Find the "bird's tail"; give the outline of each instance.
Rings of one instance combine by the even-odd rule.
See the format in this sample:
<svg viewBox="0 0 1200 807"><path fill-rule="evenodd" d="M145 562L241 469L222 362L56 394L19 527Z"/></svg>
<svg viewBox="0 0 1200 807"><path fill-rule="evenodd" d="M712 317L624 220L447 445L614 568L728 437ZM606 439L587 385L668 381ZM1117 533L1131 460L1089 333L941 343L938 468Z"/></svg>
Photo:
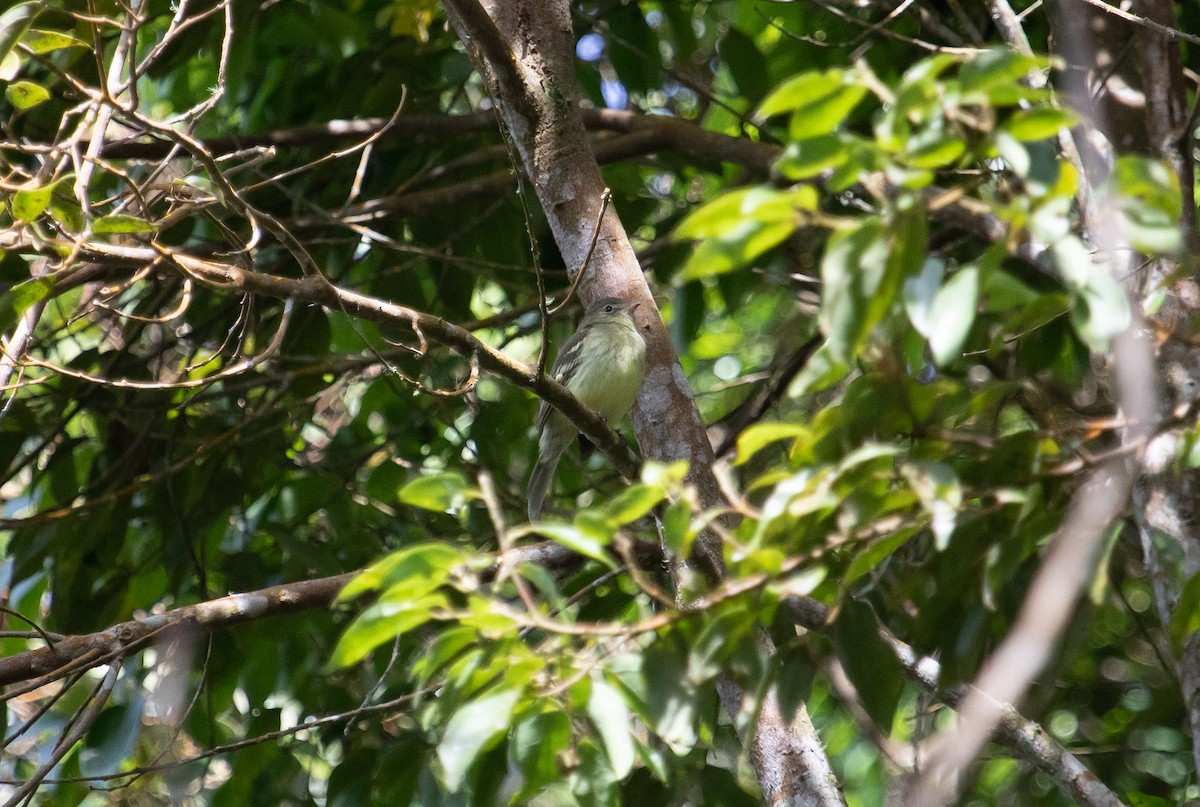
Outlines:
<svg viewBox="0 0 1200 807"><path fill-rule="evenodd" d="M553 479L558 462L557 456L550 460L540 459L535 465L528 484L528 517L530 522L535 521L539 517L546 494L550 484Z"/></svg>

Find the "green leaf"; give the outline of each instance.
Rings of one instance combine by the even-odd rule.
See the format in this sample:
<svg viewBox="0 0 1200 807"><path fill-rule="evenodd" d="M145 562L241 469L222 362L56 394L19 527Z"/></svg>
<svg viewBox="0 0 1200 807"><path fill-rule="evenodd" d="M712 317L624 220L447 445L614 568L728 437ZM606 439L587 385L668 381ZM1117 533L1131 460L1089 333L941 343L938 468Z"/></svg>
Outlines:
<svg viewBox="0 0 1200 807"><path fill-rule="evenodd" d="M31 222L38 218L47 207L54 189L53 184L41 187L27 188L16 191L12 197L11 208L14 218L23 222Z"/></svg>
<svg viewBox="0 0 1200 807"><path fill-rule="evenodd" d="M635 484L627 487L609 502L605 509L606 516L613 524L620 525L628 524L641 518L652 511L665 497L665 492L660 486L640 484Z"/></svg>
<svg viewBox="0 0 1200 807"><path fill-rule="evenodd" d="M809 431L806 426L796 423L776 423L769 422L755 424L749 427L738 436L737 443L737 453L735 465L741 465L768 445L778 441L792 439Z"/></svg>
<svg viewBox="0 0 1200 807"><path fill-rule="evenodd" d="M701 241L684 266L681 278L683 282L726 274L749 264L763 253L783 242L795 230L795 224L788 222L759 227L752 222L745 222L743 231L733 235Z"/></svg>
<svg viewBox="0 0 1200 807"><path fill-rule="evenodd" d="M685 460L679 460L669 463L648 460L644 464L641 471L641 480L643 484L664 488L671 488L678 485L686 479L689 467L689 463Z"/></svg>
<svg viewBox="0 0 1200 807"><path fill-rule="evenodd" d="M867 94L867 89L860 81L856 71L835 70L820 73L814 72L805 73L788 80L768 96L758 110L756 117L762 119L787 111L793 112L789 128L790 137L796 141L833 132Z"/></svg>
<svg viewBox="0 0 1200 807"><path fill-rule="evenodd" d="M899 289L904 279L920 272L926 258L929 238L927 214L923 206L916 202L912 196L898 199L897 208L888 226L891 237L891 252L888 263L888 273L885 278L886 301L877 299L874 303L880 317L891 305L892 299Z"/></svg>
<svg viewBox="0 0 1200 807"><path fill-rule="evenodd" d="M1106 263L1097 264L1077 236L1070 235L1060 239L1051 248L1058 269L1074 292L1071 313L1072 322L1079 336L1093 349L1102 351L1107 349L1109 340L1129 326L1131 315L1126 294L1113 278Z"/></svg>
<svg viewBox="0 0 1200 807"><path fill-rule="evenodd" d="M544 536L561 545L579 554L597 561L615 571L618 567L605 549L612 538L611 534L605 535L586 531L575 525L540 522L536 524L519 527L511 531L510 536L515 539L528 534L536 534Z"/></svg>
<svg viewBox="0 0 1200 807"><path fill-rule="evenodd" d="M472 701L454 713L447 726L437 750L437 756L442 768L444 785L451 792L456 792L460 789L471 766L482 752L495 745L508 730L513 711L522 693L519 689L499 689Z"/></svg>
<svg viewBox="0 0 1200 807"><path fill-rule="evenodd" d="M849 151L836 134L827 134L790 143L774 164L774 170L780 175L791 180L801 180L817 176L827 170L836 168L846 163L850 156Z"/></svg>
<svg viewBox="0 0 1200 807"><path fill-rule="evenodd" d="M415 578L429 582L430 591L444 583L453 569L466 561L469 557L464 552L445 542L429 542L415 545L393 553L378 561L353 578L338 595L337 601L344 602L368 592L392 587L404 581Z"/></svg>
<svg viewBox="0 0 1200 807"><path fill-rule="evenodd" d="M1119 193L1124 196L1138 198L1159 209L1172 219L1178 219L1182 209L1182 200L1178 178L1174 172L1162 161L1134 155L1125 155L1118 158L1114 167L1113 180Z"/></svg>
<svg viewBox="0 0 1200 807"><path fill-rule="evenodd" d="M1016 111L999 129L1017 141L1030 141L1046 139L1057 135L1059 131L1070 128L1078 122L1078 116L1070 110L1053 108L1034 109Z"/></svg>
<svg viewBox="0 0 1200 807"><path fill-rule="evenodd" d="M982 53L965 63L959 74L960 85L965 99L975 102L977 98L969 100L969 96L982 96L993 104L1015 104L1018 100L1038 98L1038 93L1022 84L1030 72L1047 69L1050 65L1045 57L1022 55L1008 49L993 49Z"/></svg>
<svg viewBox="0 0 1200 807"><path fill-rule="evenodd" d="M24 2L11 7L0 16L0 60L4 59L15 47L29 28L33 20L43 6L43 2Z"/></svg>
<svg viewBox="0 0 1200 807"><path fill-rule="evenodd" d="M754 186L724 194L688 214L675 230L676 237L685 239L720 238L745 235L748 221L769 224L792 220L794 216L794 194L763 186Z"/></svg>
<svg viewBox="0 0 1200 807"><path fill-rule="evenodd" d="M725 194L690 213L676 229L675 234L678 238L701 239L684 267L683 280L689 280L723 274L746 264L784 240L794 231L799 222L798 211L815 210L819 200L815 190L807 186L788 191L780 191L767 187L756 186Z"/></svg>
<svg viewBox="0 0 1200 807"><path fill-rule="evenodd" d="M775 689L783 715L788 716L795 715L801 706L810 699L816 668L812 658L810 647L800 644L793 644L789 646L781 646L772 661L776 668L776 678Z"/></svg>
<svg viewBox="0 0 1200 807"><path fill-rule="evenodd" d="M915 532L915 528L903 528L885 537L873 542L854 558L843 577L842 584L844 588L848 588L861 577L877 568L897 550L909 541Z"/></svg>
<svg viewBox="0 0 1200 807"><path fill-rule="evenodd" d="M24 39L24 45L35 53L40 55L61 49L73 47L81 47L86 48L90 47L87 43L69 34L63 32L43 29L30 29Z"/></svg>
<svg viewBox="0 0 1200 807"><path fill-rule="evenodd" d="M834 624L833 642L848 678L852 682L865 709L872 719L886 735L890 733L893 719L903 688L903 669L892 650L879 634L879 624L873 609L867 602L851 599L844 604Z"/></svg>
<svg viewBox="0 0 1200 807"><path fill-rule="evenodd" d="M576 749L579 761L578 767L569 775L572 794L579 807L618 807L617 792L618 781L608 762L607 758L597 744L588 738L583 738L577 745Z"/></svg>
<svg viewBox="0 0 1200 807"><path fill-rule="evenodd" d="M405 485L399 492L399 498L402 503L436 512L447 512L462 506L469 497L473 496L474 492L461 475L454 473L442 473L418 478Z"/></svg>
<svg viewBox="0 0 1200 807"><path fill-rule="evenodd" d="M1183 587L1170 619L1170 635L1177 656L1181 654L1186 643L1200 628L1200 574L1192 576Z"/></svg>
<svg viewBox="0 0 1200 807"><path fill-rule="evenodd" d="M944 262L939 258L931 256L924 261L921 271L906 278L902 285L902 295L906 312L915 330L924 337L929 338L933 331L933 306L944 276Z"/></svg>
<svg viewBox="0 0 1200 807"><path fill-rule="evenodd" d="M518 573L531 582L553 610L558 611L564 611L568 608L569 604L565 598L553 573L544 566L534 563L521 563L517 569Z"/></svg>
<svg viewBox="0 0 1200 807"><path fill-rule="evenodd" d="M954 471L950 466L939 462L917 462L903 464L901 472L931 518L931 526L938 550L944 550L956 525L957 516L963 500L962 488Z"/></svg>
<svg viewBox="0 0 1200 807"><path fill-rule="evenodd" d="M719 41L719 53L724 64L729 68L730 74L742 95L752 102L761 98L771 89L772 83L767 62L752 38L736 27L729 29Z"/></svg>
<svg viewBox="0 0 1200 807"><path fill-rule="evenodd" d="M920 272L929 238L924 209L909 200L901 200L887 228L879 217L864 218L854 229L836 231L830 238L821 265L823 295L819 318L822 330L827 336L827 348L832 359L846 362L853 358L889 310L904 278Z"/></svg>
<svg viewBox="0 0 1200 807"><path fill-rule="evenodd" d="M668 506L663 519L663 536L665 549L674 557L686 557L690 550L691 544L697 533L691 529L691 508L687 501L681 499Z"/></svg>
<svg viewBox="0 0 1200 807"><path fill-rule="evenodd" d="M948 53L938 53L920 61L905 71L900 82L900 88L904 89L921 85L927 85L938 77L948 69L962 61L962 57L956 54Z"/></svg>
<svg viewBox="0 0 1200 807"><path fill-rule="evenodd" d="M819 315L822 330L827 336L827 347L832 358L844 361L851 359L877 324L877 316L871 314L880 308L872 303L878 290L883 287L887 268L888 248L882 221L874 216L865 219L854 229L836 231L830 236L821 265L823 295Z"/></svg>
<svg viewBox="0 0 1200 807"><path fill-rule="evenodd" d="M50 92L40 85L29 81L17 81L8 85L5 92L6 97L13 106L20 110L30 109L44 102L50 98Z"/></svg>
<svg viewBox="0 0 1200 807"><path fill-rule="evenodd" d="M750 626L753 618L744 607L733 607L721 610L707 620L699 634L691 644L688 655L687 674L690 681L695 684L702 684L717 675L721 670L722 666L736 648L737 642Z"/></svg>
<svg viewBox="0 0 1200 807"><path fill-rule="evenodd" d="M341 668L357 663L376 648L400 635L424 624L433 618L434 610L447 608L449 604L445 596L437 593L415 600L405 598L397 601L380 601L368 607L351 624L340 638L334 650L329 663L331 669Z"/></svg>
<svg viewBox="0 0 1200 807"><path fill-rule="evenodd" d="M47 276L23 281L17 284L0 296L0 330L8 332L29 307L49 297L54 289L54 280L52 276Z"/></svg>
<svg viewBox="0 0 1200 807"><path fill-rule="evenodd" d="M566 714L560 711L546 711L521 720L514 728L510 742L510 750L525 780L521 792L516 795L526 797L512 803L526 803L545 786L561 779L557 756L569 747L572 733L570 721Z"/></svg>
<svg viewBox="0 0 1200 807"><path fill-rule="evenodd" d="M962 346L974 321L979 295L979 268L975 266L966 266L954 275L944 284L935 297L930 314L931 330L929 334L929 344L935 362L942 367L960 356Z"/></svg>
<svg viewBox="0 0 1200 807"><path fill-rule="evenodd" d="M623 779L632 769L635 759L635 752L630 715L623 696L605 680L602 674L597 673L592 676L591 694L587 706L587 714L600 736L612 769L618 779Z"/></svg>
<svg viewBox="0 0 1200 807"><path fill-rule="evenodd" d="M854 449L839 462L834 477L839 478L847 472L869 463L880 458L892 458L897 456L902 452L898 445L876 442L872 442Z"/></svg>
<svg viewBox="0 0 1200 807"><path fill-rule="evenodd" d="M757 118L763 119L778 114L791 111L820 99L836 95L844 85L842 70L832 70L825 72L808 72L792 77L777 88L763 101L756 114Z"/></svg>
<svg viewBox="0 0 1200 807"><path fill-rule="evenodd" d="M940 130L932 130L910 139L904 159L909 166L917 168L939 168L955 162L966 152L966 145L960 138Z"/></svg>
<svg viewBox="0 0 1200 807"><path fill-rule="evenodd" d="M1099 351L1106 350L1112 337L1124 331L1130 324L1131 316L1127 295L1114 278L1105 271L1097 271L1079 292L1072 310L1072 320L1081 338L1092 348Z"/></svg>
<svg viewBox="0 0 1200 807"><path fill-rule="evenodd" d="M97 219L93 222L92 229L95 234L130 233L149 233L157 231L155 225L148 221L133 216L120 214L111 214Z"/></svg>
<svg viewBox="0 0 1200 807"><path fill-rule="evenodd" d="M1002 131L996 134L994 144L999 154L1004 160L1012 171L1018 176L1024 178L1028 176L1030 172L1032 162L1027 145L1017 140L1006 132Z"/></svg>
<svg viewBox="0 0 1200 807"><path fill-rule="evenodd" d="M809 563L799 570L782 579L769 583L767 589L779 598L798 596L802 597L811 595L828 576L828 568L824 565Z"/></svg>
<svg viewBox="0 0 1200 807"><path fill-rule="evenodd" d="M847 362L835 356L828 339L810 358L803 369L789 385L787 393L789 397L794 398L823 390L841 381L849 371Z"/></svg>
<svg viewBox="0 0 1200 807"><path fill-rule="evenodd" d="M450 628L439 634L423 648L419 657L413 662L410 674L413 681L421 686L426 685L433 676L456 660L463 652L476 646L480 638L476 629L458 626Z"/></svg>
<svg viewBox="0 0 1200 807"><path fill-rule="evenodd" d="M685 664L679 654L658 641L641 656L641 673L645 684L644 688L649 728L653 731L677 754L683 755L691 751L698 739L696 729L698 694L687 678Z"/></svg>
<svg viewBox="0 0 1200 807"><path fill-rule="evenodd" d="M1164 162L1136 156L1123 156L1117 160L1112 181L1117 190L1117 201L1121 214L1123 231L1134 247L1149 254L1177 254L1182 250L1183 242L1178 221L1182 204L1178 179Z"/></svg>
<svg viewBox="0 0 1200 807"><path fill-rule="evenodd" d="M84 218L82 209L76 198L64 198L65 194L53 193L49 202L49 211L51 215L62 227L73 233L82 233L84 226Z"/></svg>
<svg viewBox="0 0 1200 807"><path fill-rule="evenodd" d="M795 110L790 120L789 135L792 140L801 140L828 134L836 130L868 93L866 86L856 83L840 87L835 93L813 100Z"/></svg>

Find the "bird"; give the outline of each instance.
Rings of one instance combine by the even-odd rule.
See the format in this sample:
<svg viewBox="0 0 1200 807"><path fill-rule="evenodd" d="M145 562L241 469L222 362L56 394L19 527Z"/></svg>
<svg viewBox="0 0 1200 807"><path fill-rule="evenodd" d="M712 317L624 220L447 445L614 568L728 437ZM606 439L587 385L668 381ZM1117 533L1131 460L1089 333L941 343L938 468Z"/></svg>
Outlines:
<svg viewBox="0 0 1200 807"><path fill-rule="evenodd" d="M637 397L645 377L645 341L631 315L641 303L631 303L615 297L606 297L592 304L575 332L562 346L550 374L580 401L612 424L629 411ZM560 459L578 433L578 429L570 419L543 401L535 421L538 443L538 456L528 484L528 518L532 522L537 520Z"/></svg>

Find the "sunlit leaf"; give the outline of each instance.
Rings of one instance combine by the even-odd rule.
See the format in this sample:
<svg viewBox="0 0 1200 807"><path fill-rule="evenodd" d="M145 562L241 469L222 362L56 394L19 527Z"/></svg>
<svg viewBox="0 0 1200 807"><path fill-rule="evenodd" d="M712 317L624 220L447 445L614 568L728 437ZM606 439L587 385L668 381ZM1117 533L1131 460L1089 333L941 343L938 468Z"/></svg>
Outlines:
<svg viewBox="0 0 1200 807"><path fill-rule="evenodd" d="M954 471L950 466L939 462L921 462L917 463L907 463L901 467L901 472L931 517L931 527L939 550L945 550L957 522L958 512L963 500L962 488Z"/></svg>
<svg viewBox="0 0 1200 807"><path fill-rule="evenodd" d="M40 55L61 49L73 47L90 47L87 43L65 32L41 29L30 29L24 38L23 44L33 52Z"/></svg>
<svg viewBox="0 0 1200 807"><path fill-rule="evenodd" d="M612 540L612 535L597 534L591 531L584 531L578 525L540 522L536 524L519 527L511 531L511 537L517 538L527 534L539 534L579 554L597 561L612 569L618 568L604 547Z"/></svg>
<svg viewBox="0 0 1200 807"><path fill-rule="evenodd" d="M407 599L396 601L378 602L369 606L356 618L341 636L331 656L329 666L334 669L349 666L360 661L376 648L402 634L421 626L433 618L435 610L447 608L449 604L445 596L437 593L415 600Z"/></svg>
<svg viewBox="0 0 1200 807"><path fill-rule="evenodd" d="M402 503L437 512L446 512L461 506L476 493L461 475L453 473L444 473L420 477L410 482L400 489L399 498Z"/></svg>
<svg viewBox="0 0 1200 807"><path fill-rule="evenodd" d="M842 584L846 587L850 586L861 577L878 568L898 549L907 543L913 536L915 529L911 528L906 528L896 531L891 534L873 542L856 556L844 574Z"/></svg>
<svg viewBox="0 0 1200 807"><path fill-rule="evenodd" d="M1177 655L1181 653L1185 645L1193 635L1200 631L1200 573L1191 577L1183 587L1170 619L1170 635Z"/></svg>
<svg viewBox="0 0 1200 807"><path fill-rule="evenodd" d="M906 163L910 166L918 168L937 168L946 166L958 160L966 152L966 146L961 138L941 130L932 130L912 138L907 145L907 152L904 157Z"/></svg>
<svg viewBox="0 0 1200 807"><path fill-rule="evenodd" d="M39 187L26 188L16 191L12 197L11 208L14 218L24 222L31 222L38 218L46 208L53 192L53 186L48 185Z"/></svg>
<svg viewBox="0 0 1200 807"><path fill-rule="evenodd" d="M641 471L641 479L644 484L658 487L667 488L677 485L686 479L689 467L689 462L682 460L668 463L653 461L645 461Z"/></svg>
<svg viewBox="0 0 1200 807"><path fill-rule="evenodd" d="M884 279L887 269L888 247L882 222L875 218L867 218L853 229L835 232L830 237L821 266L823 295L820 316L822 330L828 337L827 348L834 359L846 360L853 356L862 342L874 330L880 306L871 305L881 288L886 289Z"/></svg>
<svg viewBox="0 0 1200 807"><path fill-rule="evenodd" d="M155 232L156 228L153 223L133 216L121 214L110 214L97 219L93 222L92 229L95 234L129 233L144 233Z"/></svg>
<svg viewBox="0 0 1200 807"><path fill-rule="evenodd" d="M964 96L977 98L982 97L995 104L1012 104L1021 99L1031 100L1038 97L1032 88L1022 87L1022 81L1033 71L1046 70L1049 66L1047 58L1021 54L1009 49L992 49L984 52L965 62L959 74L959 78Z"/></svg>
<svg viewBox="0 0 1200 807"><path fill-rule="evenodd" d="M591 680L591 696L587 705L587 714L600 735L610 764L618 779L623 779L633 767L635 756L629 710L621 694L607 682L601 674L594 674Z"/></svg>
<svg viewBox="0 0 1200 807"><path fill-rule="evenodd" d="M0 328L7 332L13 327L20 316L33 305L47 298L54 291L54 280L52 276L46 276L31 279L18 283L0 296Z"/></svg>
<svg viewBox="0 0 1200 807"><path fill-rule="evenodd" d="M18 81L9 84L5 91L6 98L14 107L20 110L30 109L44 102L50 98L50 92L40 85L29 81Z"/></svg>
<svg viewBox="0 0 1200 807"><path fill-rule="evenodd" d="M628 486L609 502L605 509L606 515L616 524L628 524L650 513L665 498L665 491L658 486L638 484Z"/></svg>
<svg viewBox="0 0 1200 807"><path fill-rule="evenodd" d="M1107 264L1096 262L1076 236L1066 236L1052 246L1056 266L1075 292L1071 311L1072 321L1081 338L1095 349L1105 350L1111 338L1129 326L1131 315L1125 291L1116 283Z"/></svg>
<svg viewBox="0 0 1200 807"><path fill-rule="evenodd" d="M514 708L521 696L521 691L514 689L499 689L473 700L455 712L448 724L437 749L437 756L442 768L444 784L449 791L456 792L461 788L467 773L481 752L493 746L508 730Z"/></svg>
<svg viewBox="0 0 1200 807"><path fill-rule="evenodd" d="M686 674L686 666L678 654L657 643L647 650L641 657L641 672L644 682L649 726L676 754L686 754L694 747L698 739L696 728L698 697Z"/></svg>
<svg viewBox="0 0 1200 807"><path fill-rule="evenodd" d="M932 334L933 326L932 314L934 301L941 286L944 273L944 263L934 256L925 260L921 271L906 278L901 286L906 311L913 326L919 333L927 338Z"/></svg>
<svg viewBox="0 0 1200 807"><path fill-rule="evenodd" d="M1041 109L1021 110L1017 111L1002 125L1001 130L1014 139L1020 141L1040 140L1056 136L1060 130L1071 128L1077 121L1077 117L1071 110L1052 108L1039 108Z"/></svg>
<svg viewBox="0 0 1200 807"><path fill-rule="evenodd" d="M806 179L817 176L827 170L843 165L850 158L850 153L837 136L832 134L814 137L790 143L776 161L774 168L779 175L792 180Z"/></svg>
<svg viewBox="0 0 1200 807"><path fill-rule="evenodd" d="M461 550L445 542L428 542L405 548L389 555L378 561L354 577L339 593L338 600L345 601L362 595L367 592L391 587L402 581L414 578L431 582L430 591L443 583L447 578L451 570L466 560L466 556Z"/></svg>
<svg viewBox="0 0 1200 807"><path fill-rule="evenodd" d="M674 557L687 556L696 533L691 528L691 508L687 502L682 499L671 504L667 509L663 519L663 534L664 546Z"/></svg>
<svg viewBox="0 0 1200 807"><path fill-rule="evenodd" d="M569 717L562 711L548 711L520 720L513 729L510 745L511 752L525 780L522 793L535 796L542 787L558 780L561 776L557 757L568 747L571 740L571 727Z"/></svg>
<svg viewBox="0 0 1200 807"><path fill-rule="evenodd" d="M737 438L737 455L735 464L741 465L768 445L781 440L791 439L807 431L805 425L793 423L774 423L768 422L754 424L742 432Z"/></svg>
<svg viewBox="0 0 1200 807"><path fill-rule="evenodd" d="M745 233L748 222L770 224L791 220L794 215L793 195L764 186L755 186L724 194L693 211L679 225L675 231L676 237L688 239L737 236Z"/></svg>
<svg viewBox="0 0 1200 807"><path fill-rule="evenodd" d="M763 102L758 109L757 116L763 118L793 110L818 100L836 95L844 85L844 75L842 71L833 70L826 72L811 72L800 74L786 81L774 90Z"/></svg>
<svg viewBox="0 0 1200 807"><path fill-rule="evenodd" d="M953 275L936 294L930 313L930 324L929 343L934 360L940 365L945 365L959 357L963 343L969 332L975 317L979 294L979 267L968 265Z"/></svg>
<svg viewBox="0 0 1200 807"><path fill-rule="evenodd" d="M0 59L5 59L25 34L43 6L42 2L24 2L12 6L0 16Z"/></svg>
<svg viewBox="0 0 1200 807"><path fill-rule="evenodd" d="M737 641L754 623L753 616L744 608L733 607L723 609L710 615L704 626L689 648L687 664L687 675L694 684L701 684L717 675L734 650Z"/></svg>

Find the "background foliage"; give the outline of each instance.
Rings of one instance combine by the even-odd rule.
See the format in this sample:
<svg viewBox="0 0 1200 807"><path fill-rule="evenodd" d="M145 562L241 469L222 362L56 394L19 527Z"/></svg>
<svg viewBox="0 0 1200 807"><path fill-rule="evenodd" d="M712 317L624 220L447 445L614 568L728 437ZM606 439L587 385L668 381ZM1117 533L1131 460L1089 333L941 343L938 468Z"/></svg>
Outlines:
<svg viewBox="0 0 1200 807"><path fill-rule="evenodd" d="M290 279L312 277L450 320L523 362L538 357L537 275L561 298L567 275L488 109L492 102L436 3L407 1L185 4L70 1L12 8L1 16L3 332L37 317L27 355L12 367L0 425L0 577L7 607L53 634L77 634L220 595L369 568L335 607L163 639L115 660L119 674L97 717L31 797L43 804L755 804L757 788L732 722L717 707L718 673L808 707L851 804L876 804L949 711L908 677L879 627L940 662L942 688L969 681L1006 634L1085 469L1120 442L1105 351L1146 289L1094 260L1072 203L1085 177L1057 154L1055 136L1079 120L1034 76L1056 75L1050 60L1008 50L986 14L923 2L894 17L871 3L576 3L577 80L593 105L669 118L758 147L771 168L679 145L621 155L624 133L589 118L610 184L733 486L725 545L730 578L692 610L676 610L656 546L681 556L715 515L697 508L678 467L647 465L639 485L625 485L604 458L565 460L547 524L521 524L536 399L404 326L207 282L172 259L179 253ZM1185 596L1169 627L1159 624L1131 516L1113 525L1080 614L1023 708L1119 795L1139 804L1172 804L1199 797L1172 654L1196 630L1198 596ZM45 689L10 688L0 777L17 784L36 771L103 682L102 666ZM1148 154L1123 154L1104 188L1118 199L1124 238L1144 254L1179 256L1180 187L1175 173ZM972 772L964 804L1070 804L1044 771L997 745ZM579 554L570 564L495 563L496 550L547 540ZM787 603L806 596L828 607L828 630L797 630ZM14 614L0 643L3 657L43 644ZM1037 3L1022 20L1036 51L1049 51L1048 10ZM379 119L372 128L340 135L328 121ZM765 625L779 649L768 656L754 639ZM550 326L556 344L573 326L565 313ZM1149 289L1152 307L1171 295L1167 285ZM121 252L155 245L152 262Z"/></svg>

